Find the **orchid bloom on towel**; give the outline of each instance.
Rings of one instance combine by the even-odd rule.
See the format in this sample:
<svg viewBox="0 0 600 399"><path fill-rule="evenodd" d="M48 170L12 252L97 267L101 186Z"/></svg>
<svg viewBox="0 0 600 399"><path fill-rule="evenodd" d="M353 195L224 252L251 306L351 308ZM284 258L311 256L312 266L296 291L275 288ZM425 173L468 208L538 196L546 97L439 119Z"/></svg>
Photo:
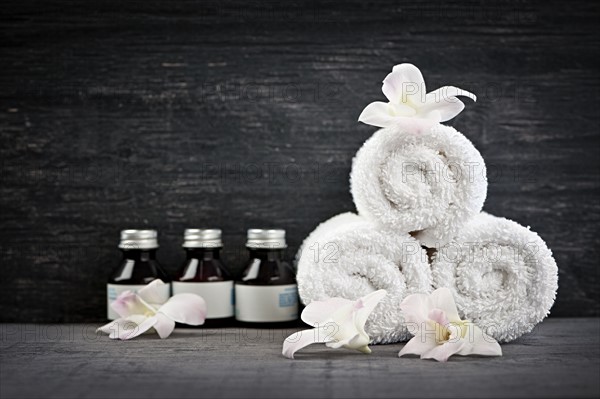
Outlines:
<svg viewBox="0 0 600 399"><path fill-rule="evenodd" d="M452 355L470 355L501 356L502 352L500 346L494 339L487 335L477 326L469 321L460 319L451 291L447 288L439 288L429 295L423 294L416 294L410 295L404 299L400 306L409 330L413 329L415 336L399 351L399 356L410 354L420 355L421 359L433 359L444 362Z"/></svg>
<svg viewBox="0 0 600 399"><path fill-rule="evenodd" d="M125 291L119 295L115 301L110 304L112 308L121 317L101 327L96 330L109 334L109 338L125 340L134 338L153 328L159 334L160 338L167 338L175 328L175 322L192 325L202 325L205 320L207 309L204 299L198 295L186 293L174 295L163 304L161 303L161 292L160 287L166 284L158 278L136 292Z"/></svg>
<svg viewBox="0 0 600 399"><path fill-rule="evenodd" d="M445 86L427 94L424 79L419 69L411 64L405 63L394 66L392 71L383 81L382 91L389 101L388 103L377 101L370 104L363 110L358 120L363 123L379 127L400 126L414 132L419 132L427 129L438 123L452 119L464 109L465 105L457 96L466 96L476 102L476 95L452 86Z"/></svg>
<svg viewBox="0 0 600 399"><path fill-rule="evenodd" d="M332 298L322 301L314 301L307 305L303 311L301 317L304 322L316 328L300 331L290 336L284 341L282 354L292 360L296 351L314 343L324 343L331 348L343 348L354 349L366 353L372 353L368 346L370 339L364 328L366 322L370 314L381 300L388 293L384 290L378 290L354 301L341 298Z"/></svg>

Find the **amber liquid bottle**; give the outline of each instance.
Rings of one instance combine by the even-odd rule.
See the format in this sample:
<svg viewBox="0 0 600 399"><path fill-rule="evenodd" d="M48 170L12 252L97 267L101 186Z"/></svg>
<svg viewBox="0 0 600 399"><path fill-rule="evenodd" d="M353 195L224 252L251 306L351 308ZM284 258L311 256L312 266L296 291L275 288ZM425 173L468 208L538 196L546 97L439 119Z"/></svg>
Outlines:
<svg viewBox="0 0 600 399"><path fill-rule="evenodd" d="M111 308L110 304L123 292L129 290L134 292L156 279L161 279L165 284L169 282L168 276L163 270L156 258L156 252L158 247L157 234L157 230L136 230L131 229L121 231L121 240L119 246L123 255L122 259L119 264L113 271L109 278L107 286L107 318L112 321L120 316ZM170 285L166 284L162 289L161 295L166 303L170 295Z"/></svg>
<svg viewBox="0 0 600 399"><path fill-rule="evenodd" d="M285 231L278 229L249 229L246 247L249 251L249 260L242 274L241 278L236 281L235 291L236 313L236 319L243 322L254 323L277 323L298 320L298 296L297 285L293 269L284 259L284 251L286 247L285 236Z"/></svg>
<svg viewBox="0 0 600 399"><path fill-rule="evenodd" d="M234 280L220 259L220 252L223 246L221 238L221 229L186 229L184 233L184 247L188 256L173 282L173 294L192 293L201 296L207 304L207 314L205 326L224 326L233 321L234 311Z"/></svg>

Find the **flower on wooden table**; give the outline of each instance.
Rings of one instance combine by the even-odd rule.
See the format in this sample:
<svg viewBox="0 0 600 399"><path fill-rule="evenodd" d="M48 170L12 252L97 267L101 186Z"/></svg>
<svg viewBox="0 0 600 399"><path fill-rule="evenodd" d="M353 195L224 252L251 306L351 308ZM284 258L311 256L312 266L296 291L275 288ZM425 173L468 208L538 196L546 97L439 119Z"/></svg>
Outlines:
<svg viewBox="0 0 600 399"><path fill-rule="evenodd" d="M421 359L434 359L445 363L451 355L468 355L501 356L502 352L500 345L491 337L486 334L477 326L469 321L460 319L451 291L447 288L440 288L429 294L415 294L407 296L400 305L409 329L413 329L414 337L399 351L399 356L410 354L420 355Z"/></svg>
<svg viewBox="0 0 600 399"><path fill-rule="evenodd" d="M304 322L314 327L313 329L303 330L291 335L284 341L282 353L285 357L293 359L296 351L314 343L324 343L331 348L342 348L354 349L364 353L372 353L368 346L370 339L364 328L366 322L370 314L381 300L388 293L384 290L378 290L354 301L341 298L332 298L322 301L314 301L307 305L303 311L301 317Z"/></svg>
<svg viewBox="0 0 600 399"><path fill-rule="evenodd" d="M191 325L202 325L205 321L207 310L206 304L203 298L195 294L185 293L174 295L165 302L161 303L161 287L166 284L158 278L136 292L128 291L123 291L110 306L121 317L101 327L96 330L109 334L109 338L114 339L128 340L138 336L152 329L157 332L160 338L167 338L174 330L176 322Z"/></svg>

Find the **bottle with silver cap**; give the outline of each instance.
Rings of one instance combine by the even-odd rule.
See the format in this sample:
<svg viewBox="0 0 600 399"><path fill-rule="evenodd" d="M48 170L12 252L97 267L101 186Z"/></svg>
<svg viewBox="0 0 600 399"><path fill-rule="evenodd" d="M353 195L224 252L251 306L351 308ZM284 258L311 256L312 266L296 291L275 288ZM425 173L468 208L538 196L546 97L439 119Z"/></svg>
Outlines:
<svg viewBox="0 0 600 399"><path fill-rule="evenodd" d="M170 281L167 275L163 270L156 258L156 251L158 247L157 234L157 230L139 230L129 229L121 231L119 248L121 249L123 255L122 259L117 267L110 276L107 286L107 316L109 320L114 320L120 316L111 308L110 304L123 292L129 290L134 292L156 279L160 279L166 283ZM160 295L162 300L167 301L170 296L170 285L166 284L161 290Z"/></svg>
<svg viewBox="0 0 600 399"><path fill-rule="evenodd" d="M254 323L272 323L293 321L298 318L298 296L297 285L293 269L284 259L284 251L286 247L285 230L277 229L249 229L246 246L249 251L249 261L240 279L236 281L235 291L236 319L240 321Z"/></svg>
<svg viewBox="0 0 600 399"><path fill-rule="evenodd" d="M185 229L183 247L186 251L187 258L173 281L173 294L190 293L200 295L207 303L207 313L205 326L211 325L215 326L233 319L234 313L234 288L233 279L223 264L220 258L220 252L223 246L221 229Z"/></svg>

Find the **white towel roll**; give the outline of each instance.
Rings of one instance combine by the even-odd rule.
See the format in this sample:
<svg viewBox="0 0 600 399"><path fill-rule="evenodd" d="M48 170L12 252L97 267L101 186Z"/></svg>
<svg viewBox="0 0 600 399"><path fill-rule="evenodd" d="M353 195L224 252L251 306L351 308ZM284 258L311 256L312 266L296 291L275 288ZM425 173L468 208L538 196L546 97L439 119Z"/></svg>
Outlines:
<svg viewBox="0 0 600 399"><path fill-rule="evenodd" d="M351 175L351 191L359 213L382 225L401 232L411 232L426 247L437 247L444 244L457 234L463 224L482 210L487 191L486 168L482 157L470 141L452 127L439 124L421 134L407 133L399 127L382 128L366 141L354 159Z"/></svg>
<svg viewBox="0 0 600 399"><path fill-rule="evenodd" d="M453 292L459 311L464 318L473 321L498 341L508 342L528 332L548 314L555 300L558 281L558 268L550 250L538 234L510 220L482 213L466 225L456 239L436 251L432 258L433 288L447 287Z"/></svg>
<svg viewBox="0 0 600 399"><path fill-rule="evenodd" d="M377 229L373 224L364 218L352 213L346 213L334 217L319 225L304 241L297 255L297 277L300 296L304 304L332 297L340 297L353 300L379 289L386 289L388 294L370 316L365 329L374 343L390 343L405 340L410 337L404 324L399 305L406 295L419 292L427 293L431 291L431 273L426 253L415 239L406 234L397 234Z"/></svg>

